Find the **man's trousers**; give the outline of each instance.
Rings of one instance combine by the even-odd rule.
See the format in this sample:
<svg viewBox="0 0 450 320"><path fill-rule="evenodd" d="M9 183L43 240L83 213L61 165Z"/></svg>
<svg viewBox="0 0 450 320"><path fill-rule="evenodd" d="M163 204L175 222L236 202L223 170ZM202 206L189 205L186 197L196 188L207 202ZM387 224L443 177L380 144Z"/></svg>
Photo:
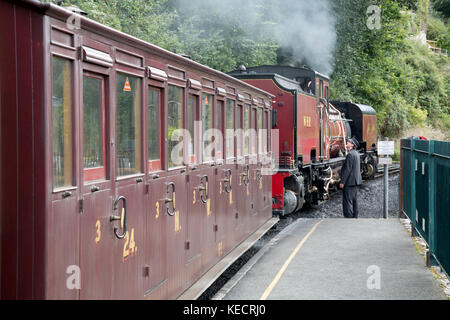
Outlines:
<svg viewBox="0 0 450 320"><path fill-rule="evenodd" d="M343 209L344 217L347 218L358 218L358 202L357 200L358 186L344 186L343 193Z"/></svg>

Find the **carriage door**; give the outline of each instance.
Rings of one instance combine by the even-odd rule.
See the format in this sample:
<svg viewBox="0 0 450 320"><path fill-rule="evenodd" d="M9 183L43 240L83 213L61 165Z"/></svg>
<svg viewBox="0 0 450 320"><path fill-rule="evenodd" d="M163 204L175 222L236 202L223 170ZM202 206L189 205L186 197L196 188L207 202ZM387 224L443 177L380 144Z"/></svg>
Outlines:
<svg viewBox="0 0 450 320"><path fill-rule="evenodd" d="M75 128L74 95L75 82L74 78L74 61L65 58L61 58L55 55L52 59L52 89L51 102L52 106L50 118L51 124L51 136L53 140L49 146L51 150L52 167L50 169L53 174L52 193L52 205L48 223L49 233L48 246L48 265L47 270L49 291L46 298L51 299L78 299L79 290L73 290L79 286L70 287L66 286L67 277L66 270L80 272L78 257L78 224L79 220L78 207L78 181L76 173L76 158L74 154L76 150ZM82 281L77 283L83 285Z"/></svg>
<svg viewBox="0 0 450 320"><path fill-rule="evenodd" d="M200 115L200 111L199 96L195 94L189 94L187 108L187 128L190 136L187 142L187 159L189 166L187 189L187 227L186 252L187 256L186 267L186 272L189 276L196 277L201 268L202 256L202 247L204 247L204 233L206 230L202 226L204 217L203 212L203 202L206 198L206 189L203 190L203 183L206 188L208 179L200 169L199 165L201 161L201 126L199 121Z"/></svg>
<svg viewBox="0 0 450 320"><path fill-rule="evenodd" d="M187 196L186 189L187 181L185 161L185 149L187 144L184 138L185 95L184 86L168 84L167 117L167 160L166 164L168 169L166 182L164 186L165 196L163 212L168 215L166 234L167 240L167 259L168 287L168 298L172 299L186 288L188 281L185 268L187 246L186 242L187 228Z"/></svg>
<svg viewBox="0 0 450 320"><path fill-rule="evenodd" d="M142 142L143 132L142 127L143 123L142 110L142 77L132 74L117 72L115 82L115 99L116 103L115 118L115 163L116 187L113 201L110 205L112 223L110 227L114 237L113 259L114 273L112 289L112 298L117 299L130 299L142 298L144 290L143 286L145 277L143 268L145 253L145 218L146 213L145 206L146 193L143 157L143 146Z"/></svg>
<svg viewBox="0 0 450 320"><path fill-rule="evenodd" d="M250 116L250 139L249 174L248 180L250 181L248 188L249 192L248 196L249 208L249 218L250 220L247 227L247 233L252 232L257 224L257 219L258 211L256 207L257 206L258 198L259 193L257 189L258 185L257 181L258 179L258 159L257 154L258 150L257 139L258 124L257 117L257 108L250 106L251 115Z"/></svg>
<svg viewBox="0 0 450 320"><path fill-rule="evenodd" d="M265 207L265 201L264 186L262 172L262 162L263 152L262 135L264 127L263 126L263 109L259 107L256 109L256 131L257 137L255 140L255 144L257 148L258 158L257 164L253 173L252 177L254 180L253 186L254 198L253 197L254 203L255 226L259 226L261 222L261 218Z"/></svg>
<svg viewBox="0 0 450 320"><path fill-rule="evenodd" d="M224 124L225 106L224 101L218 100L216 105L215 122L216 133L215 140L216 145L215 150L215 158L217 166L215 170L215 182L216 182L214 191L215 201L215 216L216 220L215 233L216 237L215 238L218 248L218 255L220 256L224 248L224 242L226 235L231 234L232 230L228 226L227 222L228 218L227 216L229 203L228 194L225 190L225 173L230 174L226 169L224 161L225 152L224 151ZM231 191L228 186L227 191Z"/></svg>
<svg viewBox="0 0 450 320"><path fill-rule="evenodd" d="M196 183L196 187L198 194L197 201L200 214L200 221L204 231L201 247L203 250L204 260L204 269L209 268L217 255L215 239L215 217L216 213L215 206L215 198L212 196L215 188L215 168L216 164L214 158L215 151L214 136L214 109L215 105L214 101L215 95L203 91L201 101L201 122L202 126L201 135L201 163L195 178L200 180Z"/></svg>
<svg viewBox="0 0 450 320"><path fill-rule="evenodd" d="M104 76L91 73L84 72L82 79L82 99L81 124L80 131L82 156L81 160L82 174L82 191L80 227L80 251L81 287L80 299L102 299L109 298L111 294L112 264L112 244L114 240L110 227L111 204L113 200L111 189L109 150L106 143L109 136L107 129L109 110L107 104L105 91L107 80Z"/></svg>
<svg viewBox="0 0 450 320"><path fill-rule="evenodd" d="M166 193L165 178L165 173L162 169L162 145L161 134L164 92L162 88L150 86L148 90L147 113L147 130L148 142L147 161L148 187L146 213L146 243L144 273L146 278L144 285L144 297L147 299L160 299L167 296L167 288L166 239L166 227L169 217L164 209Z"/></svg>
<svg viewBox="0 0 450 320"><path fill-rule="evenodd" d="M249 171L248 163L244 156L245 152L248 148L248 136L245 137L246 128L245 123L245 119L247 119L247 128L249 121L248 119L249 111L244 114L243 106L239 104L236 109L236 132L235 136L236 140L236 156L237 160L236 169L236 182L233 186L233 195L236 199L237 213L236 211L235 239L236 242L240 242L244 239L245 233L245 227L248 215L247 204L247 186L249 185L249 181L247 180Z"/></svg>
<svg viewBox="0 0 450 320"><path fill-rule="evenodd" d="M236 221L238 217L237 212L237 204L236 197L239 195L237 187L238 181L236 165L235 164L235 125L237 126L235 119L236 108L234 100L227 98L224 113L224 138L225 142L224 147L224 166L219 167L217 175L220 190L218 194L220 195L216 202L216 210L220 217L224 216L224 226L218 225L219 230L224 230L225 241L220 241L218 245L218 255L229 252L236 244L235 237Z"/></svg>

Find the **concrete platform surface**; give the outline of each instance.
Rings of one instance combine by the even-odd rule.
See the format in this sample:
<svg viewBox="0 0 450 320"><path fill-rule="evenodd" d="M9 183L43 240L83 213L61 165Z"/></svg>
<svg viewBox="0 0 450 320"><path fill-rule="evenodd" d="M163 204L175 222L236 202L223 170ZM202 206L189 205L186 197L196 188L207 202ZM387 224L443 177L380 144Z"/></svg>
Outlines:
<svg viewBox="0 0 450 320"><path fill-rule="evenodd" d="M426 266L424 260L417 252L413 241L398 219L298 219L279 233L242 269L246 272L235 275L239 281L234 279L225 287L228 292L219 292L218 296L226 300L256 300L260 299L279 300L339 300L343 299L350 300L422 300L447 299L432 273Z"/></svg>

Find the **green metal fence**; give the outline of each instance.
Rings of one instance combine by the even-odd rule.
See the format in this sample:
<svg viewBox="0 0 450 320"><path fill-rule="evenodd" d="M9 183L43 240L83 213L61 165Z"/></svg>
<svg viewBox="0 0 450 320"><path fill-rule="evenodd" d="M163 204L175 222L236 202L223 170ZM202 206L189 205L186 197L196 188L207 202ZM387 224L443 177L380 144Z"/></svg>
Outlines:
<svg viewBox="0 0 450 320"><path fill-rule="evenodd" d="M450 142L438 141L431 141L412 139L403 139L401 143L401 164L400 201L401 210L410 220L414 226L414 230L418 232L427 244L429 248L430 258L440 264L448 275L450 271Z"/></svg>

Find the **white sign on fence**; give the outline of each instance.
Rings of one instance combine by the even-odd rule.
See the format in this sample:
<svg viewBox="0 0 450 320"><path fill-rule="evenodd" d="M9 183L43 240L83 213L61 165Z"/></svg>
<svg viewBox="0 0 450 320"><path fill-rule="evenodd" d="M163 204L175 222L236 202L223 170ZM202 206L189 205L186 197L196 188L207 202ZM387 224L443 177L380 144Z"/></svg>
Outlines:
<svg viewBox="0 0 450 320"><path fill-rule="evenodd" d="M378 154L381 155L394 155L394 141L378 141L377 147L378 149Z"/></svg>

